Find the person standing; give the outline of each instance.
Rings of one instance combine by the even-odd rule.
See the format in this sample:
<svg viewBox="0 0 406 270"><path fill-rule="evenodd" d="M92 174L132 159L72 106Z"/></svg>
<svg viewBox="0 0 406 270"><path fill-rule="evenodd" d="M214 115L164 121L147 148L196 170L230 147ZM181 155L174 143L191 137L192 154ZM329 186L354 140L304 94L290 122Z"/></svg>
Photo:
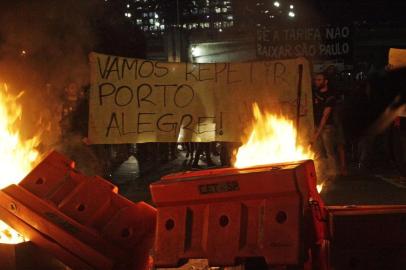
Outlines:
<svg viewBox="0 0 406 270"><path fill-rule="evenodd" d="M336 165L337 163L335 150L336 144L336 130L334 126L333 114L336 101L335 93L328 88L328 79L326 75L322 73L317 73L314 78L314 83L315 89L313 95L313 105L315 128L315 132L312 138L311 143L315 151L315 158L319 172L318 174L322 181L326 180L336 175Z"/></svg>
<svg viewBox="0 0 406 270"><path fill-rule="evenodd" d="M345 88L346 88L345 83L340 77L335 66L331 65L325 70L325 74L328 81L328 90L335 94L336 100L333 111L332 116L335 129L336 148L337 152L338 162L339 167L337 173L338 174L344 176L348 175L346 156L346 149L345 151L346 144L346 140L344 132L342 115L343 111Z"/></svg>

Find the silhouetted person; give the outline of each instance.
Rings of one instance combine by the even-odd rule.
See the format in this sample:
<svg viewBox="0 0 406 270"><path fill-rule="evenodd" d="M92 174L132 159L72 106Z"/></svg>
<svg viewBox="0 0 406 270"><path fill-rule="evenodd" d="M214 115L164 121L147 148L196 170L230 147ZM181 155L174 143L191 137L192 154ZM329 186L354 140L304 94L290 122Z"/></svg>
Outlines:
<svg viewBox="0 0 406 270"><path fill-rule="evenodd" d="M333 92L329 90L327 77L322 73L320 73L315 76L314 80L315 90L313 94L313 104L315 128L315 132L311 141L311 143L314 147L316 156L315 159L323 165L322 168L319 168L319 173L322 181L326 180L330 177L336 175L336 157L335 153L336 139L336 128L334 127L333 114L334 107L336 102L336 98Z"/></svg>

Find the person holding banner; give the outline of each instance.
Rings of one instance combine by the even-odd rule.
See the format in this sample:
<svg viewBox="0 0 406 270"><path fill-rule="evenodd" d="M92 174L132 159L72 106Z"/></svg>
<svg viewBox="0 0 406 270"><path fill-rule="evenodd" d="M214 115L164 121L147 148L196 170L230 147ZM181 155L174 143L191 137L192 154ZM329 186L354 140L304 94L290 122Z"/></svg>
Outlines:
<svg viewBox="0 0 406 270"><path fill-rule="evenodd" d="M336 101L336 98L333 92L329 89L327 76L323 73L319 73L315 75L314 82L315 90L313 94L313 104L315 128L315 132L311 141L311 145L314 147L315 153L315 159L320 165L318 170L318 174L322 181L328 180L336 175L336 165L337 163L335 151L336 143L336 130L334 126L333 113Z"/></svg>
<svg viewBox="0 0 406 270"><path fill-rule="evenodd" d="M192 165L192 168L199 169L200 167L198 164L200 160L201 155L204 153L206 158L206 162L208 167L214 167L215 165L211 158L211 154L210 143L205 143L201 142L199 143L195 143L196 151Z"/></svg>

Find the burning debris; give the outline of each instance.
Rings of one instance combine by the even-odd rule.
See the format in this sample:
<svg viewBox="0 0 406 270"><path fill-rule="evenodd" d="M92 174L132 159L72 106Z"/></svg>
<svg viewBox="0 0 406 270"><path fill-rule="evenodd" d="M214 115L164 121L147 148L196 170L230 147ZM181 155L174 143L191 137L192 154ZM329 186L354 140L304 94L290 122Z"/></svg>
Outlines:
<svg viewBox="0 0 406 270"><path fill-rule="evenodd" d="M18 96L14 96L10 93L8 91L7 85L0 86L0 168L2 172L0 179L0 189L12 184L16 184L24 178L37 162L40 153L35 149L39 144L39 138L37 136L27 140L22 140L19 131L19 121L22 115L22 110L21 105L16 101L23 95L23 91ZM16 244L25 241L24 236L18 233L6 224L0 220L0 243Z"/></svg>
<svg viewBox="0 0 406 270"><path fill-rule="evenodd" d="M14 96L10 93L8 91L7 85L0 87L0 168L2 172L0 178L0 188L3 188L11 184L20 182L31 170L36 163L39 157L39 152L35 149L39 144L39 135L27 140L22 140L19 130L19 121L22 115L22 107L17 101L22 96L23 92L16 96Z"/></svg>
<svg viewBox="0 0 406 270"><path fill-rule="evenodd" d="M5 223L4 222L0 220L0 244L17 244L28 241L24 236L17 232Z"/></svg>
<svg viewBox="0 0 406 270"><path fill-rule="evenodd" d="M134 203L117 194L118 188L97 176L90 177L82 174L75 170L73 162L56 152L52 152L42 161L17 185L11 185L0 191L0 218L30 239L34 244L52 254L73 269L104 269L108 270L144 269L148 263L148 251L152 247L156 212L154 208L142 202Z"/></svg>
<svg viewBox="0 0 406 270"><path fill-rule="evenodd" d="M238 150L236 157L235 167L240 168L269 164L288 162L312 159L314 155L311 151L307 150L305 146L298 145L297 132L292 121L284 117L270 114L266 112L262 113L256 102L253 106L254 120L252 127L252 130L248 138L243 145Z"/></svg>
<svg viewBox="0 0 406 270"><path fill-rule="evenodd" d="M75 170L74 162L55 152L50 153L39 165L40 153L36 148L40 142L40 135L24 140L19 131L22 108L18 101L22 94L15 96L8 92L7 85L0 89L0 165L3 173L0 179L0 244L17 244L31 239L34 244L49 252L69 266L75 269L143 269L148 262L148 251L151 247L155 225L155 209L141 202L133 203L118 195L116 186L100 178L84 176ZM16 229L19 233L12 229L9 225Z"/></svg>
<svg viewBox="0 0 406 270"><path fill-rule="evenodd" d="M254 102L253 108L254 119L249 136L244 140L244 144L236 151L236 161L233 167L240 168L244 168L262 165L268 165L278 163L292 162L313 159L315 154L309 148L304 145L300 145L298 135L293 121L285 117L272 114L266 112L262 112L258 105ZM318 183L317 188L319 193L323 190L324 183Z"/></svg>

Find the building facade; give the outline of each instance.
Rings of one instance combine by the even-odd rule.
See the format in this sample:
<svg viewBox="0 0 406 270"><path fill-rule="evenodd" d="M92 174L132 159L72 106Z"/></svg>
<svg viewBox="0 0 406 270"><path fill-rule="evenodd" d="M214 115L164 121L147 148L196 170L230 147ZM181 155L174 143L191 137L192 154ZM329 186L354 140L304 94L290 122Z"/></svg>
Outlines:
<svg viewBox="0 0 406 270"><path fill-rule="evenodd" d="M234 18L232 0L152 0L130 0L126 1L122 1L123 15L135 24L148 35L155 36L163 35L167 29L174 28L179 28L192 31L205 30L212 30L221 32L234 26Z"/></svg>

